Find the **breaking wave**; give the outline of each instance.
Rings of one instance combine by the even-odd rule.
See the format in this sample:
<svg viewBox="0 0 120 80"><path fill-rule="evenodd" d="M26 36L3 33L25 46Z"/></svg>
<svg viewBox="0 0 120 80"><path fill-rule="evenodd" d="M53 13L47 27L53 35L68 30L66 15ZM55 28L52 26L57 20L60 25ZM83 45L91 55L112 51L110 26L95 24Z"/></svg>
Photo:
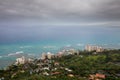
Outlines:
<svg viewBox="0 0 120 80"><path fill-rule="evenodd" d="M20 46L20 48L31 48L33 46Z"/></svg>
<svg viewBox="0 0 120 80"><path fill-rule="evenodd" d="M84 44L78 43L77 46L84 46Z"/></svg>
<svg viewBox="0 0 120 80"><path fill-rule="evenodd" d="M3 56L0 56L1 59Z"/></svg>
<svg viewBox="0 0 120 80"><path fill-rule="evenodd" d="M56 46L45 46L42 48L56 48Z"/></svg>
<svg viewBox="0 0 120 80"><path fill-rule="evenodd" d="M17 52L8 54L8 56L12 56L21 54L25 53L23 51L19 51Z"/></svg>

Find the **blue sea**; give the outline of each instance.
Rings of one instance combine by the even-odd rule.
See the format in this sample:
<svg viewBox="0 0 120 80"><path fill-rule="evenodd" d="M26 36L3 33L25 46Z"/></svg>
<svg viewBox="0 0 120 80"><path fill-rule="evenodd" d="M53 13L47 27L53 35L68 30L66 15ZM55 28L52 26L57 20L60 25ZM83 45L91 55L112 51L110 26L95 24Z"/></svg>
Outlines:
<svg viewBox="0 0 120 80"><path fill-rule="evenodd" d="M32 58L40 58L42 53L45 52L45 53L50 52L55 54L59 51L60 51L66 47L72 48L81 49L83 48L83 44L76 44L72 43L72 44L68 42L64 42L56 41L57 42L53 41L39 41L37 42L27 42L17 43L13 43L1 44L0 47L0 67L2 68L7 66L15 62L16 58L23 56L24 56Z"/></svg>
<svg viewBox="0 0 120 80"><path fill-rule="evenodd" d="M75 27L77 28L72 27L70 28L66 27L64 28L58 27L54 30L50 29L50 30L47 29L47 31L45 30L42 35L41 34L39 38L39 35L34 38L35 37L31 38L30 39L28 35L24 35L27 33L22 33L23 37L24 36L23 38L19 38L19 37L20 36L15 36L15 40L14 41L14 36L12 35L15 35L13 31L12 33L14 34L10 35L12 34L9 35L4 37L4 35L3 33L3 37L6 41L5 42L2 38L0 41L0 67L2 68L7 66L15 62L16 58L23 56L33 58L40 58L42 53L45 52L50 52L56 54L57 52L62 50L66 48L73 48L79 50L84 50L85 46L86 45L88 44L100 46L104 48L111 48L120 49L120 28L102 27L93 27L89 28L88 26L87 28L81 27L83 28ZM7 36L8 38L10 37L8 36L13 36L11 40L9 39L8 39L6 40ZM33 35L32 30L30 35L34 36L35 36L35 34ZM39 34L39 30L37 29L36 28L34 32L36 32L36 29ZM45 33L48 32L49 30L49 34L47 34ZM25 37L26 38L26 39L24 42ZM4 41L3 43L1 40L2 40ZM19 41L15 41L16 40L18 40ZM21 35L21 32L19 32L20 33ZM52 30L52 32L50 31ZM5 33L7 32L3 32ZM19 40L17 39L21 39Z"/></svg>
<svg viewBox="0 0 120 80"><path fill-rule="evenodd" d="M88 44L101 46L105 48L118 48L118 49L120 48L120 44L119 42L115 42L113 41L112 45L111 42L104 42L97 40L99 41L90 41L92 42L85 40L87 41L83 40L85 41L75 40L59 40L53 41L55 40L51 41L47 40L45 41L29 42L13 43L1 44L0 47L0 68L3 68L15 62L16 58L23 56L29 57L32 58L40 58L41 54L44 52L50 52L56 54L57 52L62 50L66 48L73 48L77 50L84 50L85 45L87 45Z"/></svg>

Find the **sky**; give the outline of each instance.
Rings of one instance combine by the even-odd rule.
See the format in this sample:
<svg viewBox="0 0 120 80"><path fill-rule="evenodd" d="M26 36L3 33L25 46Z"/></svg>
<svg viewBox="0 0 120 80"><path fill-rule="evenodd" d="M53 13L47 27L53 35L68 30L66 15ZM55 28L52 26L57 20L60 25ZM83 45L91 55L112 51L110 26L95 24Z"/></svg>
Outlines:
<svg viewBox="0 0 120 80"><path fill-rule="evenodd" d="M120 42L119 33L120 35L120 0L0 0L0 43L12 42L34 40L34 41L45 40L50 40L67 38L68 39L70 38L79 39L77 38L85 40L83 39L93 40L97 38L101 38L101 36L107 40L113 39L113 37L116 41Z"/></svg>

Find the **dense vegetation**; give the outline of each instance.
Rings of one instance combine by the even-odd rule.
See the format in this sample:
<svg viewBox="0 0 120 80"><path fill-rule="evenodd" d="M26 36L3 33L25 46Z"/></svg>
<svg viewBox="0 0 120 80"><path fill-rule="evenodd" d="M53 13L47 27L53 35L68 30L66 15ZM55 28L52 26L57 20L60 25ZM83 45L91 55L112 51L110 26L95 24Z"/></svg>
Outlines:
<svg viewBox="0 0 120 80"><path fill-rule="evenodd" d="M74 55L70 55L64 56L60 58L56 58L52 59L56 62L59 62L60 65L58 66L54 66L51 62L52 67L51 65L52 68L56 67L57 68L57 72L60 72L60 74L56 75L51 75L47 76L35 73L31 74L30 75L30 70L32 70L28 68L23 71L22 66L24 65L17 65L19 66L12 65L7 68L9 69L4 70L0 70L0 77L2 80L3 76L5 80L87 80L90 74L101 73L106 75L106 79L104 80L120 80L120 50L108 50L101 52L97 53L93 51L94 52L80 51L79 50L79 54L75 53ZM64 68L64 67L69 69L73 71L72 72L68 72L63 69L61 69L61 67ZM37 66L34 64L29 64L34 70ZM68 74L72 74L75 76L73 77L69 77ZM46 71L49 72L50 74L50 71ZM16 74L15 76L13 75Z"/></svg>
<svg viewBox="0 0 120 80"><path fill-rule="evenodd" d="M106 75L108 77L106 78L111 78L115 79L119 78L120 80L120 76L117 76L117 74L120 74L120 50L112 50L108 51L105 51L100 53L94 54L94 52L80 52L80 55L78 55L72 56L72 55L61 57L63 58L55 59L58 60L60 62L61 62L62 65L68 67L68 68L73 70L74 71L73 73L80 76L84 77L88 77L89 75L90 74L101 73Z"/></svg>

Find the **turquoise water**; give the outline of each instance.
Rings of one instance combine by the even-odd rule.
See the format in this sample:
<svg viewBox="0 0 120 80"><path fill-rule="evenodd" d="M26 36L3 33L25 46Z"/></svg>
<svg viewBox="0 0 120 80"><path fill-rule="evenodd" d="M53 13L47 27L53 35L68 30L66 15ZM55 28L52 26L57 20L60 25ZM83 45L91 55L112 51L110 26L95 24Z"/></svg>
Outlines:
<svg viewBox="0 0 120 80"><path fill-rule="evenodd" d="M106 48L120 48L120 46L119 42L116 42L112 41L112 45L110 41L106 42L104 40L104 42L100 40L91 41L89 40L90 41L84 40L76 40L72 39L74 40L64 40L48 41L49 40L45 41L31 42L18 43L2 44L0 46L0 67L4 67L9 65L15 62L16 58L23 56L35 58L40 58L41 54L44 52L51 52L55 54L59 51L67 47L73 48L81 50L84 50L85 45L88 44L97 45L102 46Z"/></svg>
<svg viewBox="0 0 120 80"><path fill-rule="evenodd" d="M78 49L82 49L83 47L83 45L78 45L77 47L77 44L72 43L72 44L68 42L61 42L57 41L59 42L55 41L57 42L41 41L43 42L39 41L41 42L32 42L26 43L28 42L24 43L16 43L12 44L14 43L8 44L1 44L0 47L0 67L3 67L11 64L15 62L16 58L23 56L25 56L35 58L40 58L41 54L44 52L51 52L55 54L59 51L65 48L65 47L69 47Z"/></svg>
<svg viewBox="0 0 120 80"><path fill-rule="evenodd" d="M55 54L59 51L67 47L72 48L78 49L80 50L84 50L85 45L88 44L96 45L101 46L105 48L115 48L120 49L120 28L116 28L100 27L96 28L95 26L95 28L91 28L75 29L73 27L73 31L71 31L68 29L69 30L65 32L65 31L66 30L62 31L64 29L58 30L57 30L59 34L53 34L48 37L49 38L44 39L40 40L42 39L36 40L38 39L28 39L24 41L21 41L22 39L19 41L18 42L14 40L15 41L6 40L3 44L0 40L0 67L3 67L8 65L16 61L15 60L15 59L22 56L30 57L39 58L42 53L45 52L51 52ZM44 34L43 36L45 36Z"/></svg>

